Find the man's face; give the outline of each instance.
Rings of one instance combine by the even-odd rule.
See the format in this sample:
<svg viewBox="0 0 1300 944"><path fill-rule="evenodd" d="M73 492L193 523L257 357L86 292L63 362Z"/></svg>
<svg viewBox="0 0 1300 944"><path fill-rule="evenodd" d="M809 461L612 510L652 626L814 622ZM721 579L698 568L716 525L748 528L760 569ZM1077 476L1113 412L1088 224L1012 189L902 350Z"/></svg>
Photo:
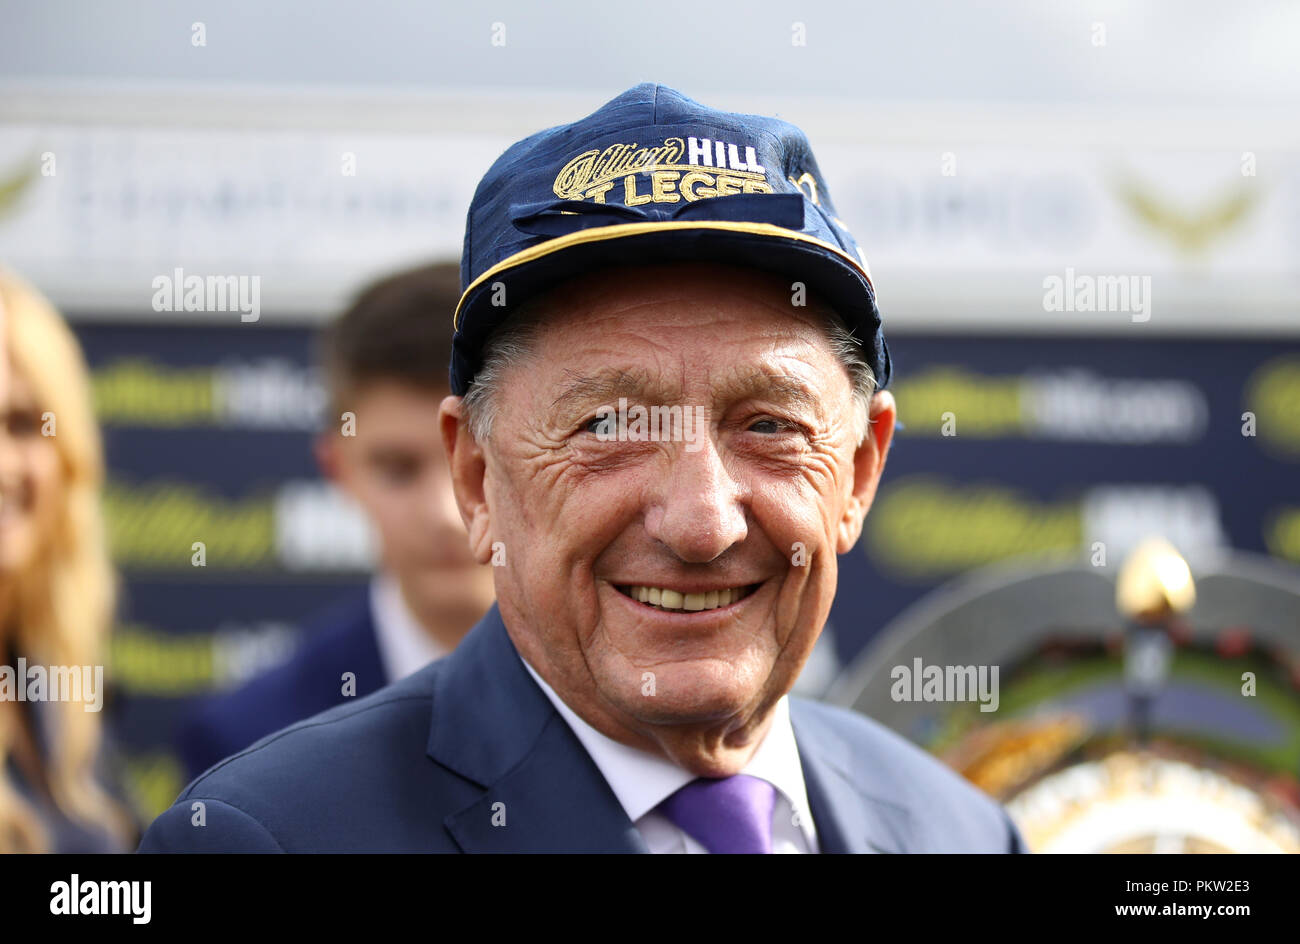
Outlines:
<svg viewBox="0 0 1300 944"><path fill-rule="evenodd" d="M549 298L536 354L505 373L491 436L475 461L473 446L456 457L459 497L481 560L501 541L507 566L494 568L502 615L519 650L571 707L608 736L662 752L701 775L723 775L741 768L765 731L772 706L793 685L828 615L836 585L836 555L854 544L879 476L894 421L888 393L876 396L872 432L858 449L850 380L831 349L816 311L793 306L788 283L762 274L716 266L682 265L605 272L562 287ZM694 441L618 441L598 421L602 407L617 407L624 397L628 407L678 407L707 421ZM444 434L463 447L466 435L447 421L460 401L444 403Z"/></svg>
<svg viewBox="0 0 1300 944"><path fill-rule="evenodd" d="M470 626L491 605L493 592L491 571L476 562L466 547L465 532L456 504L448 464L438 430L438 406L444 394L393 380L379 380L360 385L340 406L356 414L355 435L328 434L320 441L320 455L330 476L361 506L378 534L384 566L397 576L416 615L427 619L436 614Z"/></svg>

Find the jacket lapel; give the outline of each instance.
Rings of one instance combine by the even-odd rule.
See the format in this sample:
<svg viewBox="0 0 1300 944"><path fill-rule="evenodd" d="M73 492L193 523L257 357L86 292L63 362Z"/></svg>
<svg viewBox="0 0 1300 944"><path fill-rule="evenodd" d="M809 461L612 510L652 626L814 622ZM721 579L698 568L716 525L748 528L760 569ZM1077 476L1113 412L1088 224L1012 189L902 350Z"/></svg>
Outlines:
<svg viewBox="0 0 1300 944"><path fill-rule="evenodd" d="M581 745L558 714L553 713L533 751L517 767L488 787L481 799L445 820L449 832L465 852L578 853L648 852L644 842Z"/></svg>
<svg viewBox="0 0 1300 944"><path fill-rule="evenodd" d="M586 751L523 666L495 605L446 661L433 686L433 721L427 751L429 757L481 787L480 798L443 821L453 839L466 852L646 852L644 842Z"/></svg>
<svg viewBox="0 0 1300 944"><path fill-rule="evenodd" d="M850 744L832 730L810 706L795 698L790 698L791 717L810 806L821 853L900 853L906 846L905 838L910 829L911 814L904 806L870 795L868 785L850 773L849 761L854 755Z"/></svg>

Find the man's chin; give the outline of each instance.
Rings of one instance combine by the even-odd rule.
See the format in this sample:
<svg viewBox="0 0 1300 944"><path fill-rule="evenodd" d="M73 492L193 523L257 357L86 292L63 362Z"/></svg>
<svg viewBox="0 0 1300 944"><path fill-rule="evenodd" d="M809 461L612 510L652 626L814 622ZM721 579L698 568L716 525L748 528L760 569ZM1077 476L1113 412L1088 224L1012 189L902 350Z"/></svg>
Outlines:
<svg viewBox="0 0 1300 944"><path fill-rule="evenodd" d="M733 666L720 664L714 659L689 662L661 664L631 676L615 686L603 686L607 698L619 709L642 724L655 725L704 725L722 722L742 714L754 704L758 695L755 678L737 672Z"/></svg>

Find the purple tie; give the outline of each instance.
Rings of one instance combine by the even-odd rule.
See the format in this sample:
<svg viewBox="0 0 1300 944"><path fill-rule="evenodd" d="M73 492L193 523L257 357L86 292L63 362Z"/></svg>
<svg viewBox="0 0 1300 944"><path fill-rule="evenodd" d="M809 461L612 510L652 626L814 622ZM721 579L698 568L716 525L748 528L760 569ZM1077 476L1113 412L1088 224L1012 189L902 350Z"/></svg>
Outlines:
<svg viewBox="0 0 1300 944"><path fill-rule="evenodd" d="M745 773L719 779L699 778L684 786L661 803L659 809L680 828L700 842L711 854L770 854L772 850L772 820L776 796L774 787L766 781Z"/></svg>

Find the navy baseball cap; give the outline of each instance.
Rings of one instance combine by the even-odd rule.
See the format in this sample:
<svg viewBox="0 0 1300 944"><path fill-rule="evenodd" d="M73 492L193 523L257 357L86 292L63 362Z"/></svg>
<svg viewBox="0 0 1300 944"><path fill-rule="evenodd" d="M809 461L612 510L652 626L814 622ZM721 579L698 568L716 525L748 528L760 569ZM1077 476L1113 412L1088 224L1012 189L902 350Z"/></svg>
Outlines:
<svg viewBox="0 0 1300 944"><path fill-rule="evenodd" d="M891 368L866 257L837 215L804 133L783 120L710 109L665 86L647 83L632 88L579 121L537 133L511 146L490 168L477 188L468 213L461 264L462 296L454 313L451 392L464 396L480 366L485 341L515 306L562 281L602 267L672 261L710 261L753 267L799 280L833 307L859 340L880 388L888 384Z"/></svg>

